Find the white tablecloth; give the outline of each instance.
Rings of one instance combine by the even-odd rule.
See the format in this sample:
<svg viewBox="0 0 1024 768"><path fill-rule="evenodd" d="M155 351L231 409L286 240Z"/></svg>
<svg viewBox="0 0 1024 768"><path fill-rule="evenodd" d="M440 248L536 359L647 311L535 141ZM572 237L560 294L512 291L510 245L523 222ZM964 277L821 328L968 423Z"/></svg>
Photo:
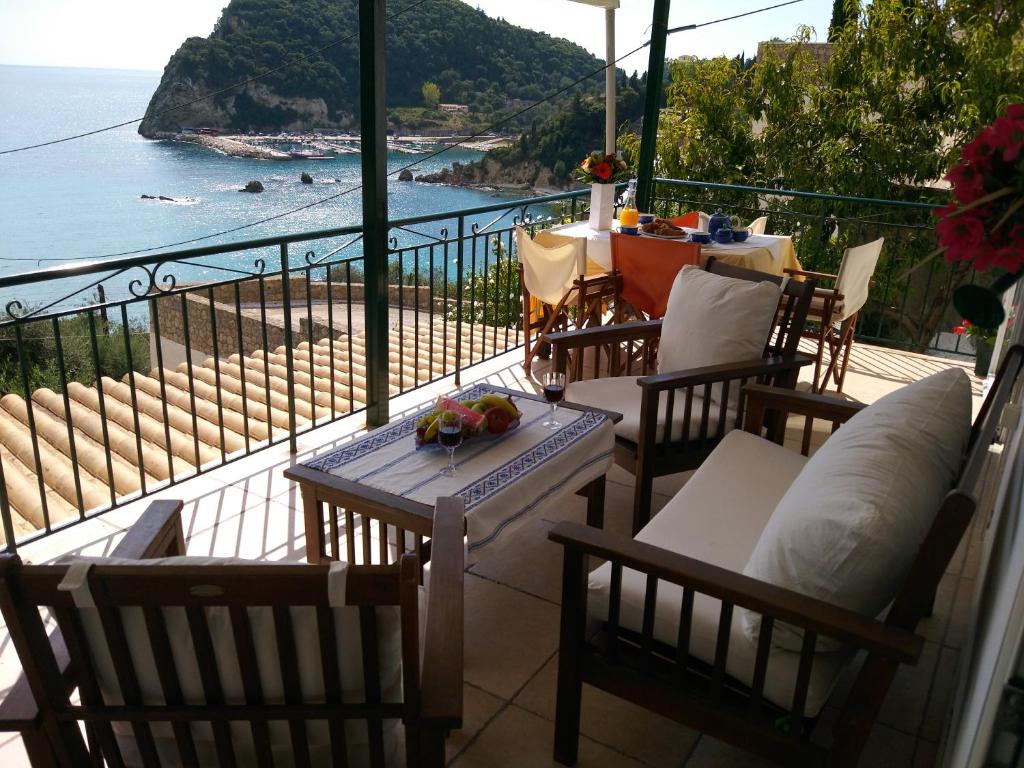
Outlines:
<svg viewBox="0 0 1024 768"><path fill-rule="evenodd" d="M776 274L782 274L784 267L799 267L795 260L792 242L790 236L764 235L751 235L745 242L724 244L713 243L701 246L702 258L713 255L727 262ZM555 227L551 231L560 235L587 239L587 259L609 272L612 268L609 231L598 231L590 228L588 222L582 221Z"/></svg>
<svg viewBox="0 0 1024 768"><path fill-rule="evenodd" d="M438 496L461 496L466 502L467 552L472 562L480 551L526 522L529 517L557 507L581 487L605 474L611 466L615 435L611 420L602 414L559 408L557 418L563 425L555 431L540 425L550 411L545 403L523 397L512 397L523 416L519 427L497 438L474 437L455 450L456 472L452 478L439 474L447 464L447 451L438 447L416 449L414 437L418 418L429 410L373 431L362 438L305 464L309 467L403 497L433 506ZM475 399L494 388L484 384L467 389L455 397L460 400Z"/></svg>

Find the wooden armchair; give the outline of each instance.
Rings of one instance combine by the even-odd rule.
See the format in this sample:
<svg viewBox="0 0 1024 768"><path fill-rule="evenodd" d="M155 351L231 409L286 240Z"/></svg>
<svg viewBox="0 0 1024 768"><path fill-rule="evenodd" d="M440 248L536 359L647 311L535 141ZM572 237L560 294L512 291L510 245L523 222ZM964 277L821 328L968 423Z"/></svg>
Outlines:
<svg viewBox="0 0 1024 768"><path fill-rule="evenodd" d="M585 373L592 372L592 379L601 379L603 356L609 377L617 379L618 400L601 402L606 393L580 393L581 387L569 387L567 399L608 408L626 415L616 427L615 462L636 476L633 531L638 531L649 519L654 477L695 469L729 430L742 426L745 395L741 387L750 382L794 388L800 367L813 361L796 353L814 289L814 280L798 281L732 266L709 257L704 268L711 273L757 283L767 281L783 286L774 327L769 333L761 357L695 369L657 373L655 368L663 320L630 322L549 335L554 351L554 370L566 373L568 382L587 380ZM717 403L713 403L712 389L721 388ZM586 400L587 394L598 398L597 403Z"/></svg>
<svg viewBox="0 0 1024 768"><path fill-rule="evenodd" d="M419 616L418 558L410 553L386 566L339 566L236 562L211 564L186 558L130 563L184 552L179 501L155 501L112 554L114 559L81 559L66 565L24 565L17 555L0 555L0 608L25 672L0 706L0 730L20 732L33 765L385 765L385 757L401 755L399 720L404 724L406 765L444 766L446 731L462 724L462 501L440 498L435 512L432 543L437 556L424 617ZM48 638L41 609L52 615L57 627Z"/></svg>
<svg viewBox="0 0 1024 768"><path fill-rule="evenodd" d="M554 756L562 764L573 765L577 754L582 686L584 682L786 766L856 767L864 745L900 664L917 662L924 640L914 633L920 618L929 615L935 590L975 511L976 488L1003 409L1017 386L1024 361L1024 346L1012 349L971 430L967 450L954 486L945 496L882 621L743 574L743 559L727 568L668 549L667 536L630 540L587 526L559 523L548 537L564 547L561 625ZM736 453L719 468L718 478L700 477L715 456L695 474L678 496L695 483L703 483L677 511L692 520L698 493L712 494L712 509L726 510L738 499L735 485L750 484L749 502L786 493L787 483L764 471L759 460L743 464L743 482L722 483L723 477L736 479ZM760 436L763 410L770 408L842 424L864 406L818 395L758 386L748 386L747 429ZM802 467L799 455L743 433L730 436L734 445L750 444L782 472ZM759 615L761 633L753 639L737 630L739 610ZM849 688L832 684L859 650L865 657ZM779 649L772 641L785 628L803 630L798 650ZM731 517L729 536L750 538L744 522L752 508ZM730 546L726 540L696 542L691 530L688 549ZM837 715L830 729L818 727L818 716L826 706ZM587 572L588 554L609 562L591 574ZM815 652L828 639L840 641L840 650ZM596 598L607 599L607 605L593 606Z"/></svg>

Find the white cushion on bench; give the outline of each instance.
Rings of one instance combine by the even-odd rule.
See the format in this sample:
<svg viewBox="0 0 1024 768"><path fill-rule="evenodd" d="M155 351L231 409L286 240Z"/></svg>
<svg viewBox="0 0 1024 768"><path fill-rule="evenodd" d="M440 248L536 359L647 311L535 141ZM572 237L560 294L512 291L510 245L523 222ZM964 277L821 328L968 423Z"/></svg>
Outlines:
<svg viewBox="0 0 1024 768"><path fill-rule="evenodd" d="M294 606L290 608L303 700L314 704L325 700L316 612L312 606ZM359 611L357 607L333 608L343 702L365 702ZM402 664L400 609L396 606L376 607L381 701L392 702L402 701ZM244 704L245 698L229 612L224 606L205 609L225 703ZM264 701L285 703L272 608L248 607ZM185 703L198 704L206 701L184 609L166 606L162 610ZM122 620L144 703L163 704L164 700L141 608L121 608ZM77 608L96 667L98 682L104 699L112 705L124 701L96 608ZM254 561L245 559L186 556L144 560L71 556L57 560L61 564L88 563L100 566L191 566L256 565L269 568L302 565L298 563ZM346 720L345 729L349 761L352 766L369 765L368 738L366 720ZM332 765L326 722L310 720L306 727L313 766ZM272 721L269 726L274 765L294 765L294 757L288 726L285 722ZM250 724L242 722L230 724L232 739L240 765L256 764ZM170 726L156 723L152 728L163 766L179 766L178 753ZM191 726L200 764L217 764L212 731L206 722ZM127 765L142 765L131 729L115 723L114 728ZM390 758L397 755L400 739L399 720L388 720L383 723L385 754Z"/></svg>
<svg viewBox="0 0 1024 768"><path fill-rule="evenodd" d="M776 505L807 462L807 458L744 431L731 431L682 489L636 536L637 540L737 572L742 571ZM694 601L690 653L708 663L713 663L721 602L699 594ZM773 648L767 669L765 697L776 705L790 708L800 654ZM848 656L842 653L818 654L813 665L805 711L811 717L819 712ZM726 671L733 678L747 685L752 681L757 647L743 631L740 610L734 610ZM658 584L654 638L673 646L676 642L683 588L663 581ZM623 568L620 616L621 626L637 631L641 631L645 588L645 575ZM604 621L607 617L611 567L606 563L590 575L589 612L593 618Z"/></svg>
<svg viewBox="0 0 1024 768"><path fill-rule="evenodd" d="M637 377L627 376L576 381L568 384L566 399L571 402L621 413L624 418L614 426L616 435L635 442L639 440L641 400L641 389L637 382ZM678 391L674 401L672 419L672 440L682 440L685 412L685 393ZM698 438L704 400L696 394L704 388L698 388L692 400L689 438ZM659 400L659 411L657 441L661 442L667 411L667 393L661 393ZM713 437L716 433L719 421L720 405L714 402L710 408L708 422L708 436ZM735 411L729 408L726 426L726 432L735 425ZM738 381L730 386L738 389Z"/></svg>
<svg viewBox="0 0 1024 768"><path fill-rule="evenodd" d="M971 427L971 391L967 375L959 368L949 368L884 396L849 420L813 456L778 505L743 571L746 575L874 617L890 603L906 575L958 471ZM781 623L773 631L773 642L793 650L799 650L803 632ZM760 627L760 615L744 611L746 631L754 639ZM838 639L821 637L817 646L821 651L839 648Z"/></svg>

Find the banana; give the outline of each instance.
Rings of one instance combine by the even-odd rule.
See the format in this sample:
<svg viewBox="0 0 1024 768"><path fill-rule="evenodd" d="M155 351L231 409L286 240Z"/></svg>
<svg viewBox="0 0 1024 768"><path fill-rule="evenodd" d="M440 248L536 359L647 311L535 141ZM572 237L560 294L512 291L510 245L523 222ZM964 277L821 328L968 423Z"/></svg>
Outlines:
<svg viewBox="0 0 1024 768"><path fill-rule="evenodd" d="M518 418L520 414L512 402L508 399L495 393L484 394L479 400L479 403L488 407L502 407L513 419Z"/></svg>
<svg viewBox="0 0 1024 768"><path fill-rule="evenodd" d="M424 434L423 441L425 443L430 443L435 439L438 433L441 421L439 416L433 419L433 420L427 428Z"/></svg>

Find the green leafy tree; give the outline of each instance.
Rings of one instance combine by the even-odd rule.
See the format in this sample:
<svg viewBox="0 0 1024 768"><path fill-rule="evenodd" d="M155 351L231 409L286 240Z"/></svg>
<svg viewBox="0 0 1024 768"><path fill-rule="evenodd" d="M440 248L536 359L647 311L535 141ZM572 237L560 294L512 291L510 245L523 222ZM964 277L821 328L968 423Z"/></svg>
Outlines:
<svg viewBox="0 0 1024 768"><path fill-rule="evenodd" d="M829 28L829 33L828 38L830 42L834 41L842 32L851 21L855 21L858 15L859 9L859 0L834 0L832 16Z"/></svg>
<svg viewBox="0 0 1024 768"><path fill-rule="evenodd" d="M439 86L431 81L427 81L423 83L421 90L424 104L428 109L436 109L440 101L441 95Z"/></svg>
<svg viewBox="0 0 1024 768"><path fill-rule="evenodd" d="M837 195L945 202L949 196L930 187L954 162L962 145L1009 104L1024 100L1024 4L989 0L875 0L858 16L852 15L834 30L831 58L823 64L811 53L809 29L801 29L788 45L766 46L755 65L744 71L735 60L681 61L672 63L667 107L660 115L656 167L657 176L818 191ZM853 223L865 216L865 208L833 202L773 197L772 208L793 214L786 223L795 233L800 258L809 269L834 270L845 246L883 234L888 237L882 259L902 270L923 260L935 246L930 231L934 221L928 214L883 209L886 222L919 228L910 236L897 236L904 230ZM878 311L882 316L862 319L920 349L948 320L950 291L970 277L966 268L935 263L913 275ZM758 199L753 195L722 195L716 201L757 211ZM635 158L640 142L635 136L622 140L628 155Z"/></svg>

